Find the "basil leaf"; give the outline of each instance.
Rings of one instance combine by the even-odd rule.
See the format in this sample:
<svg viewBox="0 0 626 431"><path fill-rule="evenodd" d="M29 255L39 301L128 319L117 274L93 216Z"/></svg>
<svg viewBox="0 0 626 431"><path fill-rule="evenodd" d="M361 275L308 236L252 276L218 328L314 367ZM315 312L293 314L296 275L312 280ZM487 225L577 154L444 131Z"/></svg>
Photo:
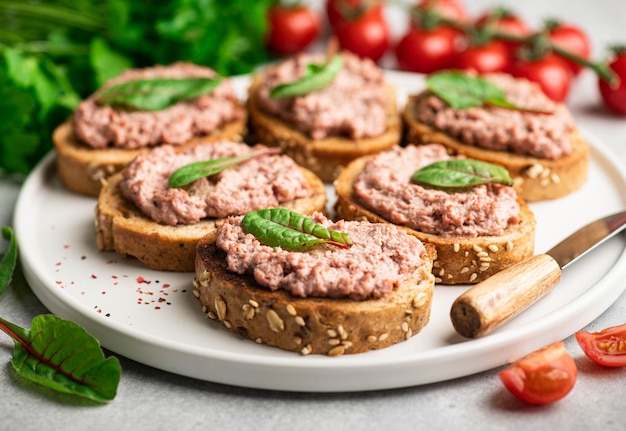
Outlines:
<svg viewBox="0 0 626 431"><path fill-rule="evenodd" d="M276 154L280 152L280 148L273 148L254 151L238 156L220 158L207 161L201 161L192 163L184 166L176 170L170 177L168 181L168 187L173 188L182 187L191 183L201 178L216 174L226 169L236 166L241 163L250 159L264 155Z"/></svg>
<svg viewBox="0 0 626 431"><path fill-rule="evenodd" d="M339 54L335 54L326 64L308 64L305 75L298 80L292 82L279 85L271 89L269 96L272 98L293 97L306 94L326 87L332 82L343 67L343 59Z"/></svg>
<svg viewBox="0 0 626 431"><path fill-rule="evenodd" d="M297 213L283 208L271 208L251 212L245 215L242 221L242 225L245 231L255 236L260 242L273 247L280 247L287 250L296 251L308 248L323 243L343 248L351 247L352 243L347 233L330 230L308 218Z"/></svg>
<svg viewBox="0 0 626 431"><path fill-rule="evenodd" d="M13 338L15 345L11 362L13 367L22 377L57 391L76 395L101 402L112 400L115 396L121 373L119 361L114 357L105 358L98 341L77 324L59 318L53 315L39 315L32 320L30 332L0 317L0 329Z"/></svg>
<svg viewBox="0 0 626 431"><path fill-rule="evenodd" d="M447 71L431 74L426 79L426 86L433 93L442 99L450 106L455 109L465 109L487 105L496 106L502 108L534 113L547 114L552 113L542 110L522 107L507 100L504 91L488 80L475 76L471 76L459 71Z"/></svg>
<svg viewBox="0 0 626 431"><path fill-rule="evenodd" d="M0 257L0 295L7 288L11 280L16 265L17 257L17 244L14 233L10 227L6 226L2 228L2 234L5 239L9 241L8 247L5 253Z"/></svg>
<svg viewBox="0 0 626 431"><path fill-rule="evenodd" d="M506 168L485 162L471 159L452 159L448 160L435 162L420 169L415 172L411 179L414 183L423 184L435 187L446 188L463 188L470 187L491 182L501 183L507 185L512 185L513 183Z"/></svg>
<svg viewBox="0 0 626 431"><path fill-rule="evenodd" d="M97 98L97 103L101 105L121 105L140 110L153 111L165 109L181 101L193 99L210 92L220 84L221 78L186 78L182 79L170 78L159 78L135 80L118 84L101 91Z"/></svg>

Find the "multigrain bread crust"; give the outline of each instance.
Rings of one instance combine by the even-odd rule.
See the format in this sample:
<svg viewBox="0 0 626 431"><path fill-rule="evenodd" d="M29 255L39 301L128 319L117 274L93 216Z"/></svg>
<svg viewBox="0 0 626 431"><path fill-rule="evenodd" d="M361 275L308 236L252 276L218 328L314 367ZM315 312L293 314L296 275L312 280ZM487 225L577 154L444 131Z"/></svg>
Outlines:
<svg viewBox="0 0 626 431"><path fill-rule="evenodd" d="M157 223L146 216L131 202L124 197L119 184L123 177L121 172L109 178L105 183L100 193L95 211L96 242L99 251L114 251L122 257L133 257L151 269L184 272L192 272L194 268L196 245L202 237L216 230L224 219L206 218L195 224L170 226ZM309 196L284 203L283 207L305 214L309 214L316 211L325 212L326 198L325 186L318 177L308 170L301 168L310 188Z"/></svg>
<svg viewBox="0 0 626 431"><path fill-rule="evenodd" d="M250 133L261 143L268 146L279 147L299 164L313 171L325 182L330 182L335 179L341 167L345 166L352 160L358 157L388 149L400 143L401 137L401 122L397 107L397 101L395 91L391 84L385 83L388 95L386 126L385 132L379 136L371 138L354 139L336 136L332 136L324 139L313 140L292 125L275 116L264 113L258 107L256 100L259 87L262 81L262 76L254 76L248 91L247 107L249 118Z"/></svg>
<svg viewBox="0 0 626 431"><path fill-rule="evenodd" d="M426 97L427 91L417 95L410 96L401 115L405 126L404 142L408 144L425 144L438 143L444 145L452 155L463 155L470 158L484 161L505 167L509 172L519 196L524 200L528 202L560 198L581 188L586 183L589 155L589 148L587 142L583 140L578 131L574 131L572 137L573 152L569 155L555 160L551 160L486 149L465 144L441 131L420 122L416 120L415 112L421 98Z"/></svg>
<svg viewBox="0 0 626 431"><path fill-rule="evenodd" d="M252 276L233 273L227 269L224 252L215 246L215 233L208 235L199 242L197 249L194 285L194 293L207 317L223 324L228 330L260 343L303 354L320 354L332 356L360 353L387 347L408 339L419 332L429 322L434 284L431 268L435 250L428 245L425 263L413 276L384 298L359 301L344 299L297 297L281 290L271 291L257 284Z"/></svg>
<svg viewBox="0 0 626 431"><path fill-rule="evenodd" d="M470 284L482 281L501 270L533 255L536 221L533 213L523 200L517 199L520 206L520 223L508 227L502 236L481 236L469 238L461 237L443 237L418 231L405 226L398 226L425 243L431 244L436 248L437 256L433 264L433 273L438 284ZM337 198L335 209L337 218L349 220L368 220L372 222L389 222L380 216L365 208L357 202L353 192L353 185L358 175L363 169L369 157L362 157L349 164L341 173L335 183Z"/></svg>
<svg viewBox="0 0 626 431"><path fill-rule="evenodd" d="M101 149L93 148L77 140L70 120L59 125L53 133L53 143L57 153L56 162L58 174L64 185L73 192L88 196L97 197L105 180L125 167L139 154L147 152L151 148L137 149L107 148ZM196 145L203 142L225 140L236 141L241 140L245 132L246 120L245 109L242 104L240 109L242 113L242 119L225 124L210 135L195 138L180 146L182 148Z"/></svg>

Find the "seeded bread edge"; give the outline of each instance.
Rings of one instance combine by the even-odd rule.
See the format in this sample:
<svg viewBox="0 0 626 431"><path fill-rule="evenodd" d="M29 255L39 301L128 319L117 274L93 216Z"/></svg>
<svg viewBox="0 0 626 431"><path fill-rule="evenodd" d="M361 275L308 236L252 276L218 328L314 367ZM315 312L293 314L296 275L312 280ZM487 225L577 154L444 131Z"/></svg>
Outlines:
<svg viewBox="0 0 626 431"><path fill-rule="evenodd" d="M434 287L434 278L430 272L435 250L428 245L425 262L412 277L395 290L383 298L358 301L343 299L296 297L284 291L271 291L257 284L252 276L235 274L227 270L224 252L215 247L215 234L211 233L198 242L193 292L207 318L220 323L228 330L253 341L306 355L315 354L334 356L360 353L384 348L408 339L420 332L429 321Z"/></svg>

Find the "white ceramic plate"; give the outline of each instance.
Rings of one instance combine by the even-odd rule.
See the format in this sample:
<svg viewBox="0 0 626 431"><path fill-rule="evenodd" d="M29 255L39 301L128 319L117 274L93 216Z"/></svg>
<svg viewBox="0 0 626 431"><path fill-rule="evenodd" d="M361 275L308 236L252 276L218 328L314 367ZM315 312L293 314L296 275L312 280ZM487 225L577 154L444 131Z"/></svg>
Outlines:
<svg viewBox="0 0 626 431"><path fill-rule="evenodd" d="M112 253L101 253L96 250L93 221L95 199L78 196L65 190L56 175L51 153L24 183L16 206L14 224L21 251L21 259L26 277L36 295L51 312L82 325L107 348L116 353L154 367L194 378L247 387L294 391L355 391L394 388L431 383L468 375L496 367L551 342L567 337L593 320L611 305L626 287L626 242L623 236L615 237L567 269L560 284L553 291L523 314L483 339L468 340L456 335L449 319L450 304L467 286L436 286L431 321L421 333L407 341L383 350L332 358L316 355L304 356L257 344L234 335L204 316L192 292L192 273L159 272L147 269L135 261L123 259ZM626 181L623 172L600 142L586 135L593 147L588 181L582 190L560 200L531 204L538 221L536 251L543 252L579 227L594 219L626 208ZM421 76L389 71L388 77L398 88L399 103L404 104L407 94L423 88ZM243 77L235 80L238 91L244 97L247 79ZM329 187L329 202L334 202L335 194Z"/></svg>

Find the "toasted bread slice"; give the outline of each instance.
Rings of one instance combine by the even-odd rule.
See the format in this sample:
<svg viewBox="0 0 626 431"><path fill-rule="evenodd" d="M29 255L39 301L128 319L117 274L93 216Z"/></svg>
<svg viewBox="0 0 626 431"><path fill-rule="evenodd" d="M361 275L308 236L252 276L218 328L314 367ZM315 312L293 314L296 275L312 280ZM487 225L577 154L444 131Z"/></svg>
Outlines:
<svg viewBox="0 0 626 431"><path fill-rule="evenodd" d="M171 226L157 223L146 216L131 202L124 197L119 184L123 176L121 172L109 177L101 190L95 212L96 239L98 250L103 251L114 251L123 257L133 256L149 268L183 272L194 270L196 246L200 238L214 231L222 223L223 219L206 218L196 224ZM301 168L310 187L310 192L308 196L284 203L282 206L304 214L309 214L316 211L324 212L327 198L324 185L318 177L308 170Z"/></svg>
<svg viewBox="0 0 626 431"><path fill-rule="evenodd" d="M405 125L405 142L409 144L424 144L439 143L448 149L450 154L461 155L471 158L484 161L505 167L514 181L516 190L521 198L528 202L560 198L581 188L586 183L589 157L589 148L587 142L582 139L578 132L574 132L572 138L573 152L569 155L555 160L551 160L499 151L491 150L465 144L443 132L416 120L415 112L421 97L425 97L426 93L410 96L402 113L402 118Z"/></svg>
<svg viewBox="0 0 626 431"><path fill-rule="evenodd" d="M249 88L247 104L251 132L258 142L268 146L280 147L284 153L288 155L298 163L314 172L325 182L330 182L335 179L340 169L355 158L385 150L399 143L401 139L401 123L398 111L395 90L390 84L386 84L388 95L386 130L382 135L371 138L354 139L338 136L333 136L323 139L312 139L290 124L275 116L264 113L259 109L256 101L257 97L257 90L261 84L262 76L255 76Z"/></svg>
<svg viewBox="0 0 626 431"><path fill-rule="evenodd" d="M194 283L194 293L208 318L221 322L228 330L260 343L303 354L322 354L332 356L359 353L386 347L405 340L418 333L429 322L434 282L431 269L434 250L428 246L425 262L412 277L383 298L358 301L347 299L296 297L282 290L272 291L257 284L252 276L233 273L227 269L224 252L215 246L215 234L209 234L198 243Z"/></svg>
<svg viewBox="0 0 626 431"><path fill-rule="evenodd" d="M437 257L433 264L433 270L437 283L446 284L462 284L477 283L509 266L533 255L536 221L533 213L523 200L517 199L520 206L520 223L508 227L502 236L455 237L443 237L418 231L405 226L399 226L423 242L434 246L437 251ZM389 222L358 203L353 192L353 185L358 175L363 169L369 157L362 157L349 164L341 173L335 183L337 198L335 208L337 217L349 220L368 220L372 222Z"/></svg>
<svg viewBox="0 0 626 431"><path fill-rule="evenodd" d="M125 167L139 154L147 152L151 148L137 149L109 148L101 149L93 148L77 140L72 129L71 121L67 121L58 126L53 133L52 140L57 153L56 162L58 174L64 185L73 192L89 196L97 197L105 180ZM226 124L210 135L193 139L179 147L182 148L209 141L230 140L241 140L245 130L246 121L244 114L243 119Z"/></svg>

